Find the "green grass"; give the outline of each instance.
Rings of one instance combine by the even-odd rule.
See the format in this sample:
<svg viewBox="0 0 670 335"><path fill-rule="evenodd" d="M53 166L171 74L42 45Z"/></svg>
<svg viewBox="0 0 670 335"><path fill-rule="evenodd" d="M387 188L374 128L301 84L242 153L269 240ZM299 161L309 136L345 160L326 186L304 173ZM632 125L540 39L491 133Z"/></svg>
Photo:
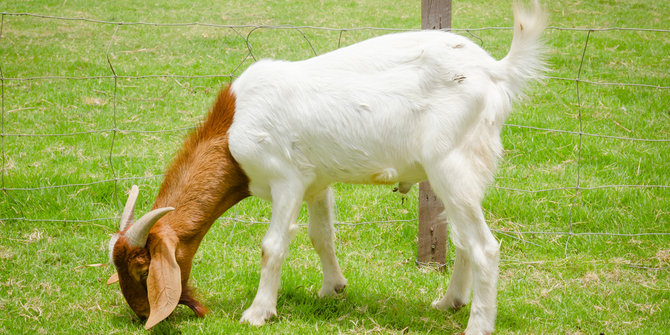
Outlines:
<svg viewBox="0 0 670 335"><path fill-rule="evenodd" d="M118 288L103 285L113 270L106 264L108 236L118 227L116 220L127 189L135 182L142 188L137 212L150 209L164 170L189 128L202 119L218 89L253 62L245 45L247 35L255 58L302 59L387 32L377 30L265 29L194 26L121 25L87 22L4 15L0 40L0 66L3 78L50 77L99 77L88 79L3 79L3 144L4 156L0 202L0 334L33 333L143 333L142 324L129 309ZM598 187L606 185L670 185L670 150L667 142L646 142L587 136L559 133L510 126L503 129L505 152L497 177L484 202L487 219L502 243L497 334L667 334L670 317L670 236L630 234L670 233L669 188ZM429 303L445 291L450 273L417 267L417 190L403 199L388 187L336 185L338 220L345 222L388 221L361 225L338 225L337 245L340 261L349 285L341 298L317 299L321 279L320 266L302 227L284 265L278 306L279 318L258 329L237 322L254 297L259 278L260 242L267 225L248 221L269 221L270 205L252 197L235 207L212 227L195 258L192 281L211 313L204 321L181 305L154 333L457 333L465 329L469 308L447 313L432 310ZM256 1L137 3L122 1L94 4L89 1L0 1L0 11L88 18L102 21L316 26L346 28L376 27L412 29L420 27L420 1ZM574 81L549 79L533 86L507 122L511 124L577 132L581 129L586 133L629 138L670 139L669 93L667 89L580 83L578 97ZM667 74L670 37L666 31L592 31L579 77L584 80L670 86ZM547 4L553 26L567 28L635 27L666 29L670 5L662 1L583 0ZM577 78L587 31L550 29L545 32L553 78ZM512 21L510 1L475 1L453 2L454 28L509 27ZM511 30L460 32L478 42L496 58L504 56L511 40ZM119 77L115 83L106 54L114 35L108 58ZM66 136L14 136L10 134L71 134ZM22 189L71 184L87 185L26 190ZM193 78L188 76L214 74L222 77ZM590 233L628 234L624 236L594 235ZM300 224L308 220L303 209ZM538 191L511 191L506 188Z"/></svg>

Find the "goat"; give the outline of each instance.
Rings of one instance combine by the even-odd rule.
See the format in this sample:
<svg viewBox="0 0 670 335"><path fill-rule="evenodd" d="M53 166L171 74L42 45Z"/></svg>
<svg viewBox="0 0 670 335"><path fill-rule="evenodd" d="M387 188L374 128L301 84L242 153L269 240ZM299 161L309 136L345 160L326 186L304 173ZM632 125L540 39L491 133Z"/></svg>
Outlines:
<svg viewBox="0 0 670 335"><path fill-rule="evenodd" d="M484 221L481 205L486 185L491 182L501 150L500 131L513 103L528 82L540 78L544 69L541 35L547 18L537 1L531 11L514 6L514 31L510 51L498 62L478 46L462 36L440 31L405 32L377 37L300 62L261 60L250 66L233 84L221 91L204 124L190 136L166 174L152 211L136 222L131 219L138 188L133 187L122 216L121 229L110 241L110 256L118 272L108 282L119 281L124 297L136 314L147 318L146 330L167 317L179 303L186 304L200 317L208 311L193 297L187 284L195 251L214 220L240 200L252 194L272 202L272 218L261 244L261 274L257 294L240 321L259 326L275 315L280 274L302 202L307 202L310 217L308 234L322 264L323 280L319 297L341 293L347 284L334 253L333 194L328 185L337 182L368 184L399 184L399 190L406 192L410 185L427 179L444 205L456 251L454 270L445 296L431 304L436 309L460 308L468 303L472 291L472 307L465 334L487 334L494 331L499 253L499 245Z"/></svg>

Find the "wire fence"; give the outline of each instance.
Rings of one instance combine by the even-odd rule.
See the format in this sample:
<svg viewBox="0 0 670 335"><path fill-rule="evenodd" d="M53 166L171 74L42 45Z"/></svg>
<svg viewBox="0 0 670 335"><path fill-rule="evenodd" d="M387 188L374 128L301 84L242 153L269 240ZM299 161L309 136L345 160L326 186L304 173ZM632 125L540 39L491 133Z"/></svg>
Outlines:
<svg viewBox="0 0 670 335"><path fill-rule="evenodd" d="M333 34L335 41L330 49L354 42L357 37L344 41L349 34L375 35L409 30L371 27L341 28L306 26L224 25L194 22L178 23L122 22L18 13L2 12L0 22L0 45L5 53L14 52L5 35L8 22L20 19L33 21L37 27L44 22L77 22L95 31L113 28L110 39L104 39L105 73L75 75L43 73L22 75L20 70L7 75L5 62L0 59L0 155L2 162L0 177L0 190L5 197L5 210L0 215L0 221L33 223L44 222L95 224L119 220L116 216L77 218L41 217L34 212L27 216L21 208L26 202L15 201L16 197L29 198L31 193L67 189L73 194L91 186L113 186L114 206L119 207L124 192L119 183L134 181L158 181L164 176L159 173L124 176L115 162L119 155L119 136L130 134L154 135L173 134L181 135L196 126L190 124L174 128L159 125L153 129L137 129L127 122L121 122L120 108L123 103L118 95L127 83L148 80L172 80L183 86L178 80L214 80L231 82L251 63L261 57L257 46L265 40L256 36L262 32L292 31L310 55L318 55L316 43L310 34L321 33ZM570 55L579 65L574 77L560 76L548 76L545 82L574 85L571 92L576 96L578 130L550 128L538 125L506 123L505 128L531 132L533 136L569 136L573 138L575 161L576 179L558 186L539 189L527 189L496 184L492 186L496 190L534 195L544 193L568 192L570 199L568 213L564 217L566 229L556 231L508 230L492 229L502 238L523 239L523 235L555 235L568 236L565 249L571 237L588 236L629 237L652 236L668 239L669 234L667 222L658 225L658 231L628 232L623 233L610 231L588 232L573 230L577 208L584 192L601 192L605 190L652 190L667 203L669 185L661 178L654 179L662 182L636 184L625 181L593 185L586 185L583 180L584 138L591 138L610 141L642 143L654 147L655 151L669 150L668 130L656 133L659 137L622 136L585 130L585 105L582 99L583 91L592 87L601 87L649 92L667 99L669 87L666 81L652 83L586 79L583 70L591 48L590 43L596 34L607 32L650 34L666 39L670 30L637 28L577 28L549 27L548 32L568 32L584 41L575 43L580 46L579 55ZM189 75L165 73L155 74L130 74L120 70L114 54L135 52L114 50L128 27L140 28L147 27L179 28L196 27L226 31L241 47L236 54L240 59L227 74L209 73ZM78 82L90 81L107 83L112 91L108 93L110 109L107 126L98 128L96 124L86 130L42 132L36 131L18 131L9 127L8 116L35 109L28 104L18 105L14 102L16 88L22 85L34 85L58 81L72 82L76 86ZM84 135L104 135L109 144L105 160L112 176L87 182L48 182L44 184L38 180L22 183L14 182L8 140L17 141L23 138L41 138L46 141L68 138L76 139ZM486 27L480 28L451 30L465 35L483 45L485 40L477 35L486 32L512 31L510 27ZM357 226L367 224L412 222L418 219L380 220L363 222L343 221L338 225ZM236 222L257 223L261 221L243 219L230 212L224 218ZM656 71L667 71L667 55L660 55L665 68ZM46 111L53 114L65 113L55 109ZM661 221L669 215L661 209ZM7 97L7 91L12 88L12 97ZM12 155L20 155L13 148ZM610 54L616 60L616 51ZM524 239L524 243L532 243Z"/></svg>

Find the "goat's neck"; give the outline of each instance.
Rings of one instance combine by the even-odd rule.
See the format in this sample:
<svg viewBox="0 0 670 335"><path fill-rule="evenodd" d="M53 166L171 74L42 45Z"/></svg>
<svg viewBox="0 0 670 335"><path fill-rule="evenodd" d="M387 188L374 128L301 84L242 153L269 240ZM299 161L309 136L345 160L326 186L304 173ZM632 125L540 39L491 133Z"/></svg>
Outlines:
<svg viewBox="0 0 670 335"><path fill-rule="evenodd" d="M232 156L228 147L228 132L234 113L235 99L230 90L226 88L221 91L217 100L204 123L189 135L183 147L168 170L154 205L155 208L171 206L175 208L172 214L157 223L152 230L153 235L172 234L178 239L177 252L177 259L181 266L190 267L190 262L202 239L216 219L231 207L249 195L248 186L248 179L236 161Z"/></svg>

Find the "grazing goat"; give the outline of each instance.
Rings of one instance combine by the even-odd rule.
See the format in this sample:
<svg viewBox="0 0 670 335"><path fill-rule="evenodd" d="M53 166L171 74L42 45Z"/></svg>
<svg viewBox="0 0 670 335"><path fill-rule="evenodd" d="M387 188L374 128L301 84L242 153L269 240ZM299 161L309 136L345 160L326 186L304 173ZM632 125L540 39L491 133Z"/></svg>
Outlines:
<svg viewBox="0 0 670 335"><path fill-rule="evenodd" d="M240 321L260 326L275 315L281 268L302 201L307 202L310 218L308 234L323 266L323 281L319 297L339 293L347 286L334 251L333 194L328 185L337 182L372 184L398 183L403 192L413 183L428 180L445 207L456 252L454 270L445 296L432 304L437 309L459 308L468 302L472 290L472 307L465 334L487 334L494 331L499 252L499 245L486 224L480 207L486 186L491 181L502 147L499 134L513 102L527 82L539 78L544 70L540 37L547 20L537 1L533 10L515 9L514 35L509 53L498 62L482 49L462 36L440 31L405 32L378 37L300 62L262 60L249 67L232 85L222 91L203 125L190 136L167 173L151 212L134 223L132 217L138 189L133 187L121 219L121 229L110 241L110 254L118 272L108 282L119 281L124 297L137 315L147 317L147 330L168 316L179 303L186 304L202 317L207 309L192 297L187 284L194 254L213 221L233 205L250 194L272 201L272 219L262 243L262 268L257 294Z"/></svg>

